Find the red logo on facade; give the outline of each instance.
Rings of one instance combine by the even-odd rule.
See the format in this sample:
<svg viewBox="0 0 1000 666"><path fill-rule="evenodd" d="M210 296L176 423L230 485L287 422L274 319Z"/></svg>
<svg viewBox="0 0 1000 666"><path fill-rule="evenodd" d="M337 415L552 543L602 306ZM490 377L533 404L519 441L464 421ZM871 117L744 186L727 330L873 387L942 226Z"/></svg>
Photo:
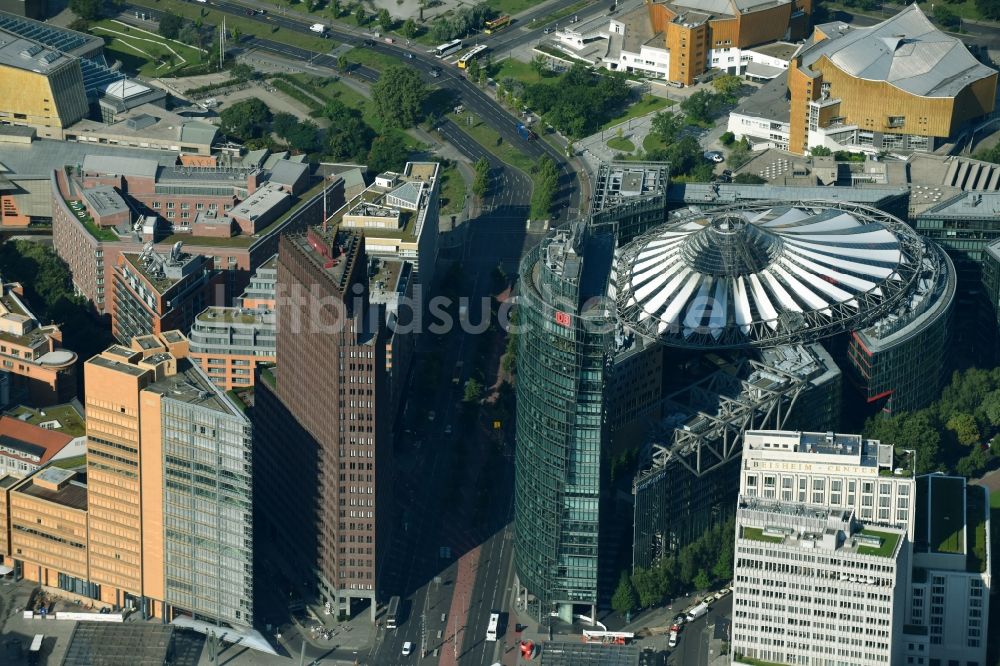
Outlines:
<svg viewBox="0 0 1000 666"><path fill-rule="evenodd" d="M556 311L555 316L555 322L559 325L565 327L570 327L571 323L570 315L568 313L560 311Z"/></svg>

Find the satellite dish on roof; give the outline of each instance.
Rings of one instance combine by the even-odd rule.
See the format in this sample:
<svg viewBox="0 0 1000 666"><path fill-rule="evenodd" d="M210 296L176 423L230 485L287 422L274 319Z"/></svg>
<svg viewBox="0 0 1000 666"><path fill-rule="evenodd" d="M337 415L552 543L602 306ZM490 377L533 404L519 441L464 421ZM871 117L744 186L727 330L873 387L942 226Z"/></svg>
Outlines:
<svg viewBox="0 0 1000 666"><path fill-rule="evenodd" d="M181 253L182 251L183 241L178 241L172 246L171 253L171 259L176 261L180 259Z"/></svg>

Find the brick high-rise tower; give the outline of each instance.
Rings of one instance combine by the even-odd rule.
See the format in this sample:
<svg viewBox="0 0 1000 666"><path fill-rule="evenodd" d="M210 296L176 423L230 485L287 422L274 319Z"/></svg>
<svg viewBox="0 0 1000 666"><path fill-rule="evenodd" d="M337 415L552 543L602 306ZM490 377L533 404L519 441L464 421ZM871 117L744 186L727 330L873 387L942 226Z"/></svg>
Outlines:
<svg viewBox="0 0 1000 666"><path fill-rule="evenodd" d="M353 232L310 230L304 235L282 236L278 258L276 370L258 384L255 421L260 427L257 455L267 471L260 480L267 526L287 552L279 553L291 572L303 572L300 580L338 611L348 611L352 600L371 599L372 618L380 596L377 591L388 527L392 473L391 417L386 369L384 312L368 300L367 264L362 235Z"/></svg>

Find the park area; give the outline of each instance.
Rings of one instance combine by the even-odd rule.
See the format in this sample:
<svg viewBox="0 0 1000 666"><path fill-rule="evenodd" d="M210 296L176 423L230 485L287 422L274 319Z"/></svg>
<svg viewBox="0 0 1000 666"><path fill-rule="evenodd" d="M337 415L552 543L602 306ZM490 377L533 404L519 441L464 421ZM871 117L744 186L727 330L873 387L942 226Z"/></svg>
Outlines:
<svg viewBox="0 0 1000 666"><path fill-rule="evenodd" d="M175 40L169 40L155 33L115 20L103 20L91 26L91 33L105 39L106 44L105 49L111 58L121 61L125 70L149 77L159 77L176 75L186 68L201 64L205 52Z"/></svg>

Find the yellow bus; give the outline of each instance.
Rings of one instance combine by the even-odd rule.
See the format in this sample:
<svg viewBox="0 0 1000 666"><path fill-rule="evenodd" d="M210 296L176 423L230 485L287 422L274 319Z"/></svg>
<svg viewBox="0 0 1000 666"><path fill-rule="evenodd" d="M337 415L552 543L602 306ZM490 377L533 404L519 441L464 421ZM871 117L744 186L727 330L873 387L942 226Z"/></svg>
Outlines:
<svg viewBox="0 0 1000 666"><path fill-rule="evenodd" d="M464 69L467 67L468 62L469 62L483 53L488 49L487 45L478 45L473 48L462 56L457 62L457 67Z"/></svg>
<svg viewBox="0 0 1000 666"><path fill-rule="evenodd" d="M511 18L508 14L485 22L485 27L484 32L489 35L504 29L511 24Z"/></svg>

